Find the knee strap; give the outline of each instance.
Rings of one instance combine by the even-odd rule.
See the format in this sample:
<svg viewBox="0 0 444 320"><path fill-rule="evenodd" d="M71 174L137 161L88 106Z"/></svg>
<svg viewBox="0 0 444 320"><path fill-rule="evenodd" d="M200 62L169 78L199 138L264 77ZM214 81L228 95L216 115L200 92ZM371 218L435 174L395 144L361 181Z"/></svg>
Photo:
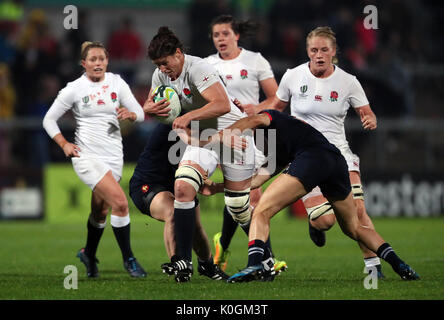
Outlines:
<svg viewBox="0 0 444 320"><path fill-rule="evenodd" d="M317 206L309 208L306 209L308 214L309 219L313 221L320 217L320 216L330 214L334 214L334 211L330 203L327 201Z"/></svg>
<svg viewBox="0 0 444 320"><path fill-rule="evenodd" d="M364 192L362 186L362 184L352 184L351 187L352 187L353 199L359 199L364 200Z"/></svg>
<svg viewBox="0 0 444 320"><path fill-rule="evenodd" d="M250 188L240 191L236 191L225 189L225 202L228 211L236 222L240 224L241 226L246 225L250 222L251 217L250 202Z"/></svg>
<svg viewBox="0 0 444 320"><path fill-rule="evenodd" d="M189 165L183 165L178 168L175 173L175 179L184 181L192 185L196 191L197 192L198 192L203 183L203 177L201 173L195 168Z"/></svg>

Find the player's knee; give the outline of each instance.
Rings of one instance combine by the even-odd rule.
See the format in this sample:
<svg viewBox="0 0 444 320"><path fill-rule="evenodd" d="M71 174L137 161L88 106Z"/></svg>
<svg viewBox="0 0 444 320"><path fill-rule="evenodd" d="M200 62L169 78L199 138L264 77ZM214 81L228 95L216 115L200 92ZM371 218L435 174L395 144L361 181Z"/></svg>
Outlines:
<svg viewBox="0 0 444 320"><path fill-rule="evenodd" d="M308 208L307 209L308 218L312 221L320 220L331 221L334 223L334 213L335 213L332 206L331 206L330 202L326 201L316 206Z"/></svg>
<svg viewBox="0 0 444 320"><path fill-rule="evenodd" d="M190 201L195 195L203 184L203 177L201 173L196 169L191 166L185 165L180 167L176 170L175 177L175 196L176 200L181 201Z"/></svg>
<svg viewBox="0 0 444 320"><path fill-rule="evenodd" d="M250 202L250 188L240 191L236 191L225 189L225 203L228 211L236 222L240 224L241 226L246 225L250 222L251 217Z"/></svg>
<svg viewBox="0 0 444 320"><path fill-rule="evenodd" d="M128 212L128 202L125 196L121 197L120 195L120 197L116 197L113 201L112 208L113 212L118 215L126 215Z"/></svg>
<svg viewBox="0 0 444 320"><path fill-rule="evenodd" d="M318 219L312 220L310 222L312 226L321 231L326 231L328 230L335 224L336 220L334 214L327 214L329 215L324 215L319 217Z"/></svg>

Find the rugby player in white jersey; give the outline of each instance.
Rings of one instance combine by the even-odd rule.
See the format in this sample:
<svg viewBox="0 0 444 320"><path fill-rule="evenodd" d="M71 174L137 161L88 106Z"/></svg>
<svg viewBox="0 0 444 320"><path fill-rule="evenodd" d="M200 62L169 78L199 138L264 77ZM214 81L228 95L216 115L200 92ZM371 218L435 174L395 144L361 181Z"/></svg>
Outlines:
<svg viewBox="0 0 444 320"><path fill-rule="evenodd" d="M358 156L352 153L345 136L344 121L348 110L351 106L359 116L364 130L374 130L377 126L377 119L370 106L363 89L356 77L344 71L335 64L337 47L335 33L328 27L318 27L309 33L306 40L306 48L309 61L286 71L282 78L277 92L271 104L260 104L257 109L272 108L283 111L289 102L292 115L308 123L322 133L333 144L339 149L347 162L354 199L360 223L374 230L374 226L366 211L364 203L364 194L361 181ZM302 198L309 217L309 234L314 243L320 247L325 246L325 231L331 228L336 221L332 206L322 194L319 188L316 188ZM378 276L382 278L380 259L370 250L358 242L364 257L364 263L368 270L374 268L378 269Z"/></svg>
<svg viewBox="0 0 444 320"><path fill-rule="evenodd" d="M60 146L66 157L71 158L74 169L80 180L92 189L91 210L87 224L87 237L86 246L79 251L77 255L87 268L87 277L98 277L96 251L106 223L106 218L111 208L111 217L110 221L114 234L122 253L124 267L132 277L145 277L146 273L135 258L130 245L130 220L127 199L119 183L122 175L123 159L123 148L119 122L127 119L133 122L140 122L144 120L144 114L142 108L133 95L128 85L119 75L107 72L108 60L108 52L102 44L95 42L84 42L81 48L81 64L86 71L77 80L68 83L66 87L62 89L43 119L43 125L49 136ZM71 111L76 121L75 139L74 143L67 141L61 132L57 122L60 117L68 111Z"/></svg>
<svg viewBox="0 0 444 320"><path fill-rule="evenodd" d="M165 99L154 103L152 91L159 85L166 85L172 87L179 94L183 113L172 124L172 129L179 130L188 130L192 121L198 124L200 130L211 128L215 131L223 129L246 115L230 101L225 87L216 69L201 58L185 54L181 42L168 27L161 27L150 43L148 50L149 57L157 67L152 78L150 94L143 108L146 113L159 116L167 115L169 108ZM249 224L251 216L249 197L251 179L254 168L254 150L252 136L246 139L251 142L245 151L235 150L232 155L234 159L228 160L214 149L191 145L187 146L177 170L174 188L174 226L177 261L174 261L176 280L180 282L189 281L193 272L192 261L192 245L196 214L195 201L196 194L204 185L204 180L212 174L220 163L224 177L225 203L236 221L243 226ZM269 269L273 273L273 266Z"/></svg>
<svg viewBox="0 0 444 320"><path fill-rule="evenodd" d="M266 98L263 103L269 103L276 93L278 86L269 62L259 53L250 51L237 45L241 37L248 36L256 29L256 25L250 21L241 22L237 21L230 15L222 15L215 18L210 25L210 36L218 52L204 59L217 69L225 84L230 98L239 101L248 115L254 114L254 107L259 104L261 88ZM223 217L222 231L214 235L213 239L215 248L214 262L219 265L222 270L226 270L230 252L228 248L238 224L234 220L225 205ZM252 211L261 197L261 187L250 191L250 203ZM262 152L255 148L256 159L255 163L256 169L260 168L266 159ZM279 272L287 267L285 261L275 260L275 270Z"/></svg>

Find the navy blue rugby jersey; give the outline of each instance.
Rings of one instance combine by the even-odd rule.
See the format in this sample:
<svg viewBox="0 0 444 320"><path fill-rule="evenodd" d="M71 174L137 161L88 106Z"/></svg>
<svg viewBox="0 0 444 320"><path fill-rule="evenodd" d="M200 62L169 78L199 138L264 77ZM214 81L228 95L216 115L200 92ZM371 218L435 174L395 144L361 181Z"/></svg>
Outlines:
<svg viewBox="0 0 444 320"><path fill-rule="evenodd" d="M171 163L168 154L171 147L176 144L180 144L183 152L186 145L182 142L178 136L174 133L174 141L168 141L168 136L172 130L170 125L158 123L151 134L146 144L144 149L139 158L132 178L143 183L160 183L166 185L174 182L174 178L175 172L178 166L178 163ZM175 150L176 159L179 155L179 145L175 145L173 150Z"/></svg>
<svg viewBox="0 0 444 320"><path fill-rule="evenodd" d="M284 165L290 163L295 157L299 153L311 147L318 147L340 154L340 151L323 136L323 134L318 131L307 123L287 114L271 109L260 111L260 113L266 113L270 117L271 123L265 130L265 136L268 140L268 129L276 129L276 157L279 165Z"/></svg>

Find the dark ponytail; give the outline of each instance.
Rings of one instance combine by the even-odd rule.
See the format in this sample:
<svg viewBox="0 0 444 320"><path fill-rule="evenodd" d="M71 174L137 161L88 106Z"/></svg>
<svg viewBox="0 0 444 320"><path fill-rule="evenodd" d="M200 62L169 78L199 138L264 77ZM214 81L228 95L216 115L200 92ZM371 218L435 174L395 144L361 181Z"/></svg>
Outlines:
<svg viewBox="0 0 444 320"><path fill-rule="evenodd" d="M241 38L254 35L254 34L258 28L258 24L250 20L245 21L241 22L237 21L233 16L229 15L221 15L212 20L210 25L209 34L210 39L212 38L212 34L214 25L221 24L230 24L233 31L236 35L240 35Z"/></svg>
<svg viewBox="0 0 444 320"><path fill-rule="evenodd" d="M178 48L183 52L183 45L176 35L166 26L161 26L158 30L157 34L153 38L150 43L148 47L148 57L152 60L154 60L174 54Z"/></svg>

